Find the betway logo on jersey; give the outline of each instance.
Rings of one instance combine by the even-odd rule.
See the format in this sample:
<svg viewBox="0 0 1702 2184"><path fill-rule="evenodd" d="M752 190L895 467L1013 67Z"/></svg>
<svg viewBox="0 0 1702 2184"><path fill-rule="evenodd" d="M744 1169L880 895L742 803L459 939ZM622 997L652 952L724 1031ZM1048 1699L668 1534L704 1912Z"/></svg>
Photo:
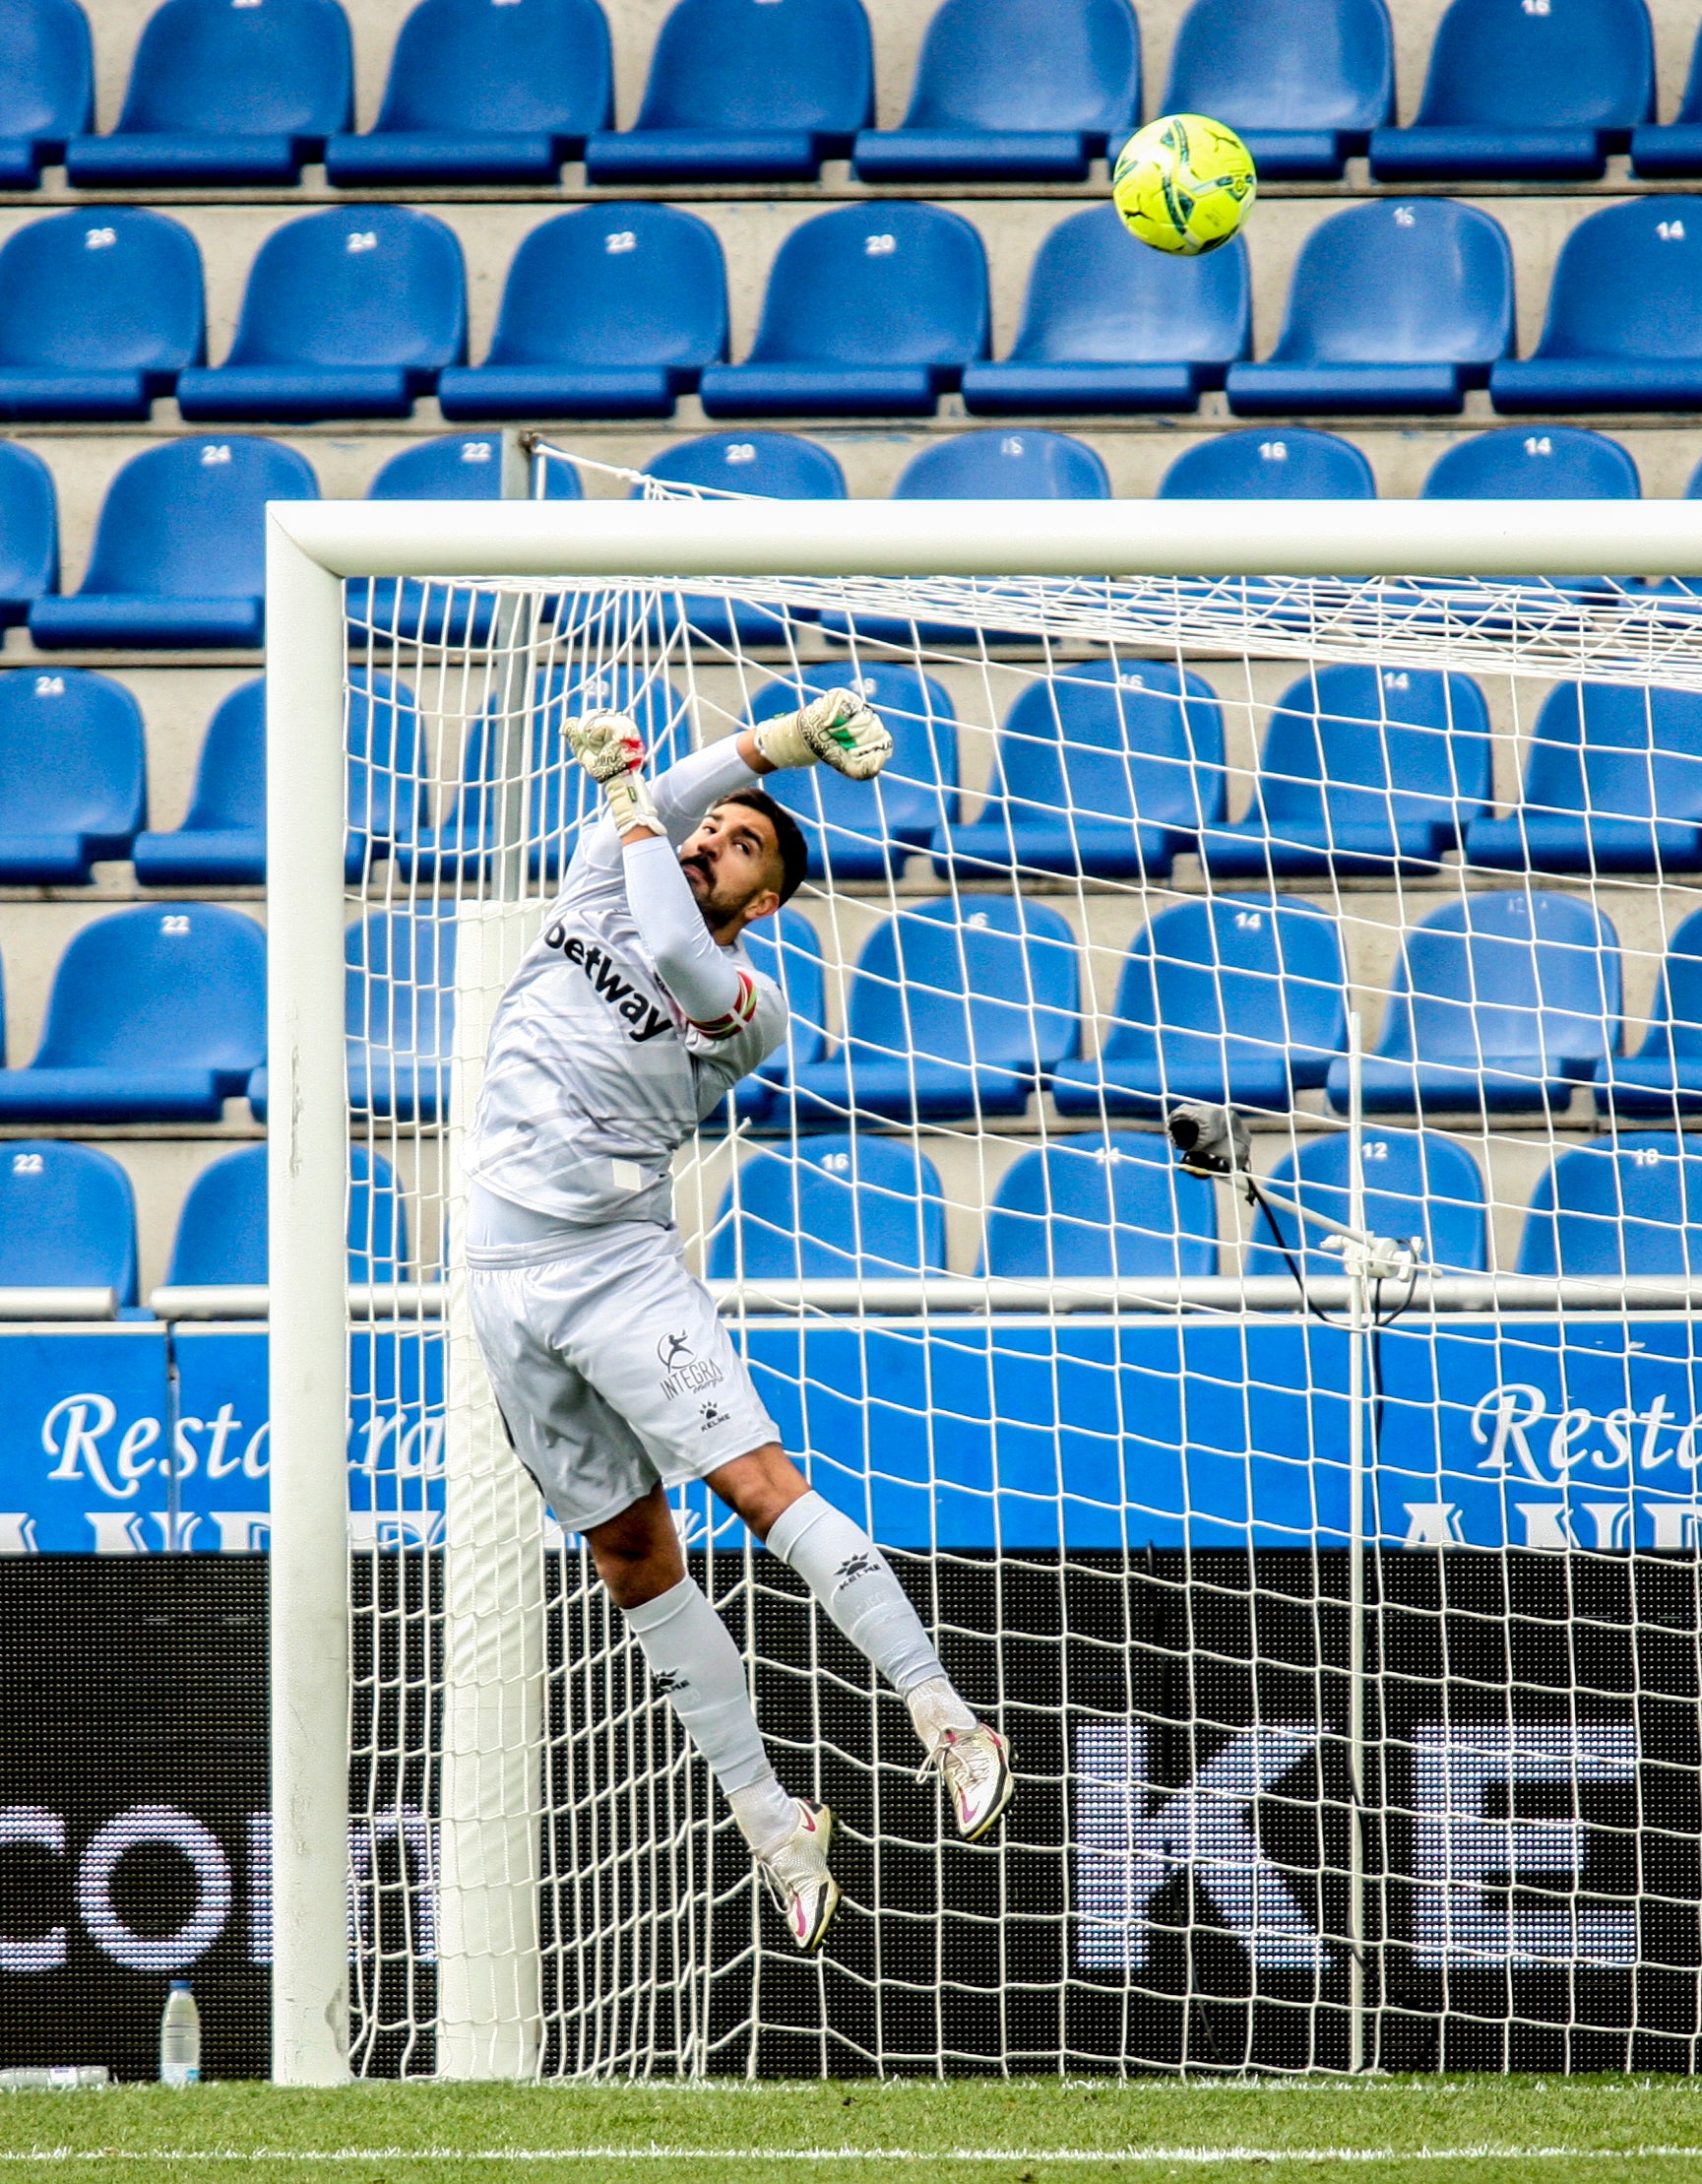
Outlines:
<svg viewBox="0 0 1702 2184"><path fill-rule="evenodd" d="M546 946L559 950L566 962L585 971L596 993L633 1027L627 1035L634 1044L645 1044L672 1026L668 1013L655 1006L621 972L599 944L588 942L559 924L551 927L544 935Z"/></svg>

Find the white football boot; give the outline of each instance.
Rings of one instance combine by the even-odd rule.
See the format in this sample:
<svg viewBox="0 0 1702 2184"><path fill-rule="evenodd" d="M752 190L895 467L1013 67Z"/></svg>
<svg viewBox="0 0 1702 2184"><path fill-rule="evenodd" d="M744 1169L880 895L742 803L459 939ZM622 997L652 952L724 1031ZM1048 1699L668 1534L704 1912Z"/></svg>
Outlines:
<svg viewBox="0 0 1702 2184"><path fill-rule="evenodd" d="M800 1952L813 1955L820 1947L840 1901L841 1890L828 1868L828 1853L836 1824L829 1808L808 1799L796 1799L798 1822L792 1833L771 1852L755 1856L755 1866Z"/></svg>
<svg viewBox="0 0 1702 2184"><path fill-rule="evenodd" d="M1013 1797L1015 1785L1009 1747L1001 1734L983 1723L968 1731L940 1729L931 1740L922 1774L936 1768L949 1795L959 1834L967 1843L978 1840L994 1827Z"/></svg>

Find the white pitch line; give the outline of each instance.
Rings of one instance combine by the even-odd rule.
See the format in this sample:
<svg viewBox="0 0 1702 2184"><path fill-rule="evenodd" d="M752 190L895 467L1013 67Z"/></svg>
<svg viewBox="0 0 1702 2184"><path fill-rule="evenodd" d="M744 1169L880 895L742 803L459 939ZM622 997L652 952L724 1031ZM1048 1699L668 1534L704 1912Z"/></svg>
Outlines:
<svg viewBox="0 0 1702 2184"><path fill-rule="evenodd" d="M1200 2165L1225 2162L1367 2164L1371 2163L1515 2160L1575 2161L1673 2159L1702 2160L1702 2145L1639 2145L1616 2149L1484 2144L1411 2148L1150 2147L1014 2150L994 2147L920 2151L903 2148L830 2147L776 2149L679 2147L650 2143L645 2145L485 2149L380 2147L149 2150L46 2148L0 2151L0 2163L55 2161L62 2164L266 2163L427 2162L476 2164L646 2160L684 2162L935 2162L946 2160L977 2163Z"/></svg>

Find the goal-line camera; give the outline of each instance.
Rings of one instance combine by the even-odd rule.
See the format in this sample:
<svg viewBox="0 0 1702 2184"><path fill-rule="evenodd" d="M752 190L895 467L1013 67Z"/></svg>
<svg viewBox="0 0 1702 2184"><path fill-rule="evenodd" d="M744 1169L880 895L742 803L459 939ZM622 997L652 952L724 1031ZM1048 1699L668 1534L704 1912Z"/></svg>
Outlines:
<svg viewBox="0 0 1702 2184"><path fill-rule="evenodd" d="M1185 1102L1168 1109L1165 1124L1184 1172L1209 1179L1249 1173L1249 1140L1245 1123L1231 1107L1201 1102Z"/></svg>

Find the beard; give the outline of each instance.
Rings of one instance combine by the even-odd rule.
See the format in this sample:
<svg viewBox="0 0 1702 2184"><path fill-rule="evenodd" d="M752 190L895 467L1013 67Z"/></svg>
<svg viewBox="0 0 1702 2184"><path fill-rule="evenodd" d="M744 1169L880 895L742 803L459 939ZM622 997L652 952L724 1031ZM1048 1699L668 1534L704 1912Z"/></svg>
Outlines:
<svg viewBox="0 0 1702 2184"><path fill-rule="evenodd" d="M707 928L713 933L717 933L739 915L749 895L737 897L718 886L713 867L708 859L700 855L687 855L680 858L681 867Z"/></svg>

